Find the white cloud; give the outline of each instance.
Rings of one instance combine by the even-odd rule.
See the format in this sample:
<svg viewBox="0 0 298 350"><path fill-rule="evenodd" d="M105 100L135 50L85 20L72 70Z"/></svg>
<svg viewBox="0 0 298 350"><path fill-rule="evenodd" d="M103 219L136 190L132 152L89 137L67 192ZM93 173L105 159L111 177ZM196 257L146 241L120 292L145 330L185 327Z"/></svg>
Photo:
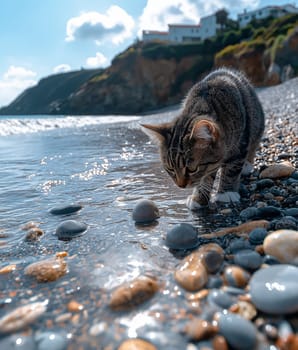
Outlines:
<svg viewBox="0 0 298 350"><path fill-rule="evenodd" d="M95 11L83 13L79 17L74 17L68 20L66 28L66 41L83 40L87 39L96 41L98 43L105 41L110 40L115 44L119 44L133 35L133 30L135 23L132 17L124 10L120 7L115 5L111 5L105 14L100 13Z"/></svg>
<svg viewBox="0 0 298 350"><path fill-rule="evenodd" d="M53 73L55 74L69 72L71 70L71 66L67 64L60 64L53 68Z"/></svg>
<svg viewBox="0 0 298 350"><path fill-rule="evenodd" d="M244 8L249 9L257 7L260 1L258 0L240 0L236 1L232 0L211 0L207 1L189 0L160 0L157 7L156 0L147 0L147 3L139 20L139 28L138 35L141 36L143 30L168 30L168 24L183 23L189 23L193 24L199 22L201 16L209 15L214 13L219 9L225 8L229 13L234 12L238 13L243 11Z"/></svg>
<svg viewBox="0 0 298 350"><path fill-rule="evenodd" d="M88 57L86 60L86 66L89 68L94 68L101 67L105 66L108 62L108 60L102 53L98 52L97 52L95 56L96 57Z"/></svg>
<svg viewBox="0 0 298 350"><path fill-rule="evenodd" d="M27 88L33 86L38 82L34 78L36 77L37 73L23 67L11 65L8 69L3 75L2 79L0 79L0 106L9 104L13 100L23 91Z"/></svg>

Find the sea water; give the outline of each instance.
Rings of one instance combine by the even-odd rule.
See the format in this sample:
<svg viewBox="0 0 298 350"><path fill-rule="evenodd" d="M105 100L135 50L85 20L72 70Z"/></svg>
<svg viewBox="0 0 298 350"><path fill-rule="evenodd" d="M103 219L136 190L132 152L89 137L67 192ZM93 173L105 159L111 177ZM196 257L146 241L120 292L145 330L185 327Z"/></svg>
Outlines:
<svg viewBox="0 0 298 350"><path fill-rule="evenodd" d="M99 332L100 341L109 345L122 337L139 335L138 330L153 323L156 327L156 320L151 318L140 308L127 315L112 313L107 306L109 293L117 286L144 274L155 275L163 286L163 291L151 305L158 310L167 310L174 317L181 306L173 278L173 270L180 260L168 250L164 243L165 234L173 225L185 222L193 224L203 233L209 232L216 226L216 217L188 212L184 201L191 191L178 189L162 169L157 148L140 129L140 122L155 123L171 120L177 113L177 108L169 111L145 116L88 116L78 117L68 116L0 117L0 268L10 264L16 264L16 270L10 274L0 275L0 302L5 306L0 311L0 316L24 303L48 300L48 314L32 326L35 333L47 331L51 320L51 331L63 331L71 335L73 344L82 344L86 350L90 345L90 330L98 324L109 324L109 332ZM37 283L24 274L25 267L30 263L50 257L61 250L68 253L68 273L55 282ZM160 212L160 219L153 226L136 226L130 214L139 199L149 199L154 201ZM88 224L87 233L68 242L58 240L55 234L56 229L63 220L74 220ZM78 322L66 321L61 325L56 319L59 315L67 313L66 304L73 299L84 304L85 313ZM27 222L37 222L44 233L39 242L31 243L24 241L26 233L22 228ZM78 213L65 216L55 216L50 213L51 208L70 204L80 204L83 208ZM171 307L167 306L171 300L175 301ZM9 300L8 306L3 300Z"/></svg>

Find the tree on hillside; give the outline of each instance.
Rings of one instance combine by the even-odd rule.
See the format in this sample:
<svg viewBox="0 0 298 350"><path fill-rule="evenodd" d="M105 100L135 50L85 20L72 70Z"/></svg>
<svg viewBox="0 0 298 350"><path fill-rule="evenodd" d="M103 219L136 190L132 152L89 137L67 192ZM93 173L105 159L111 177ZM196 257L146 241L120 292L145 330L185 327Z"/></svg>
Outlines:
<svg viewBox="0 0 298 350"><path fill-rule="evenodd" d="M215 13L216 17L216 22L221 25L221 30L222 32L227 22L228 18L228 12L224 9L220 9L222 10L219 10Z"/></svg>

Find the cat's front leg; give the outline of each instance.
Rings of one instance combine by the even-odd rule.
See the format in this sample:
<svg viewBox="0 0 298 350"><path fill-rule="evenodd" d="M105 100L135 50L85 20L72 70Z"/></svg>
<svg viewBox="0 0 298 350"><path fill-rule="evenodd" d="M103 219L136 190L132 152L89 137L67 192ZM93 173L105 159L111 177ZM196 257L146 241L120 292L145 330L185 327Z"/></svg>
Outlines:
<svg viewBox="0 0 298 350"><path fill-rule="evenodd" d="M218 186L217 191L213 199L214 202L233 203L236 203L240 201L239 189L241 172L243 167L244 161L241 160L230 164L226 164L221 168L220 173L220 178Z"/></svg>
<svg viewBox="0 0 298 350"><path fill-rule="evenodd" d="M208 205L210 198L211 192L213 188L214 180L216 174L213 175L215 176L210 176L205 178L201 180L201 183L194 188L192 195L188 196L187 201L186 199L186 204L189 209L193 211L197 210L204 206Z"/></svg>

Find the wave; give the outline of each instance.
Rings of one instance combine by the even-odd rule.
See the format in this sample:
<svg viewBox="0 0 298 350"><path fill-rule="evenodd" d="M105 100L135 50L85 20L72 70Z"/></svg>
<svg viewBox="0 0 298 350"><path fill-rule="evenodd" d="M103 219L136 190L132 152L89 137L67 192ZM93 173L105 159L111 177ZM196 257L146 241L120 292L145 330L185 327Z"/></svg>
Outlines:
<svg viewBox="0 0 298 350"><path fill-rule="evenodd" d="M140 117L134 116L85 116L79 117L75 116L55 117L56 118L48 117L37 117L35 118L16 118L4 117L0 119L0 136L4 136L21 134L34 133L53 130L59 128L79 128L93 125L110 124L122 122L128 122L140 119Z"/></svg>

